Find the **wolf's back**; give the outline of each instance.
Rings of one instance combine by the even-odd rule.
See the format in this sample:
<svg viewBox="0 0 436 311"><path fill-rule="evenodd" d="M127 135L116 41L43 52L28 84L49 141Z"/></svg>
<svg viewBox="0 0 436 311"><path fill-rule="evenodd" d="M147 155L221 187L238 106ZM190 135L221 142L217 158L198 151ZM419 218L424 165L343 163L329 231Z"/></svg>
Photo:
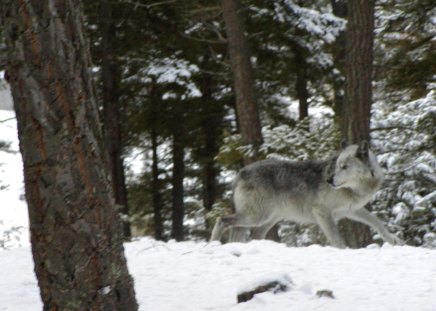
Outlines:
<svg viewBox="0 0 436 311"><path fill-rule="evenodd" d="M233 186L236 187L238 183L243 182L245 190L250 190L260 188L276 191L292 191L292 189L302 190L302 188L316 190L321 183L325 182L327 172L331 164L332 160L318 161L308 161L296 162L271 159L267 159L248 165L240 171L236 178Z"/></svg>

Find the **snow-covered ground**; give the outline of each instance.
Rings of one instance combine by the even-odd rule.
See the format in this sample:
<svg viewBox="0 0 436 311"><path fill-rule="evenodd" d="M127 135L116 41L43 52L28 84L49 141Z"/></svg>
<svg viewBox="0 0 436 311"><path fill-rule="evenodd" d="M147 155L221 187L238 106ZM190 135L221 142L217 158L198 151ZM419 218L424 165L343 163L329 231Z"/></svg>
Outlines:
<svg viewBox="0 0 436 311"><path fill-rule="evenodd" d="M174 311L241 310L282 310L305 311L310 310L379 311L436 311L436 250L406 246L398 247L385 246L381 248L375 246L357 250L341 250L330 247L313 246L298 248L291 248L269 241L254 241L247 244L229 244L186 242L158 242L148 237L125 245L129 268L134 278L137 298L141 310ZM0 266L2 270L0 278L0 311L29 311L42 310L29 247L0 251ZM267 279L272 275L288 275L294 284L288 292L275 294L269 293L259 294L246 303L236 304L237 290L263 278ZM331 290L335 298L318 298L315 293L320 290Z"/></svg>

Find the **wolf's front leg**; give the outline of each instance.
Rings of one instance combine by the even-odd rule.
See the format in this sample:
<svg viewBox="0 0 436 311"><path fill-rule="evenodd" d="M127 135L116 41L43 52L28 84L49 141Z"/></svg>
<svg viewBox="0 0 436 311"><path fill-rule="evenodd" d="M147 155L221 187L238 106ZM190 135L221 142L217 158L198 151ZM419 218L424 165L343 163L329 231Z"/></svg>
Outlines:
<svg viewBox="0 0 436 311"><path fill-rule="evenodd" d="M210 241L220 241L223 231L225 227L222 221L222 219L221 217L217 217L215 225L212 231Z"/></svg>
<svg viewBox="0 0 436 311"><path fill-rule="evenodd" d="M237 217L234 215L228 215L230 216L217 217L216 222L211 235L210 241L220 241L225 230L226 231L227 230L237 222Z"/></svg>
<svg viewBox="0 0 436 311"><path fill-rule="evenodd" d="M342 249L346 247L345 243L340 234L337 226L332 216L329 212L325 210L321 207L313 208L313 214L319 226L326 236L330 244L335 247Z"/></svg>
<svg viewBox="0 0 436 311"><path fill-rule="evenodd" d="M381 221L374 215L364 208L358 210L347 216L347 218L363 223L369 226L375 230L381 236L384 241L389 243L393 245L402 245L405 243L401 239L394 235L390 233Z"/></svg>

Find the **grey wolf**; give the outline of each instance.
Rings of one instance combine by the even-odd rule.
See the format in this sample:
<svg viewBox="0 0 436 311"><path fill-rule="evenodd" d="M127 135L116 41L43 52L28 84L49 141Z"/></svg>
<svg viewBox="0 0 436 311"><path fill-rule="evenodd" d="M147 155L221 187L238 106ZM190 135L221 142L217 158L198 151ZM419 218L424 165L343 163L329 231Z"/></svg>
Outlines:
<svg viewBox="0 0 436 311"><path fill-rule="evenodd" d="M243 168L236 176L233 183L233 199L235 214L217 218L210 240L220 240L225 231L230 230L229 237L230 242L244 242L247 232L251 230L251 239L264 239L268 231L278 222L282 220L289 220L300 223L317 223L331 245L340 248L344 248L345 244L336 224L339 219L348 218L365 224L377 231L384 241L393 244L401 243L400 239L389 232L377 217L364 208L381 186L384 176L375 156L369 148L366 141L358 145L349 145L343 144L342 150L336 155L327 160L296 162L272 159L268 159L253 163Z"/></svg>

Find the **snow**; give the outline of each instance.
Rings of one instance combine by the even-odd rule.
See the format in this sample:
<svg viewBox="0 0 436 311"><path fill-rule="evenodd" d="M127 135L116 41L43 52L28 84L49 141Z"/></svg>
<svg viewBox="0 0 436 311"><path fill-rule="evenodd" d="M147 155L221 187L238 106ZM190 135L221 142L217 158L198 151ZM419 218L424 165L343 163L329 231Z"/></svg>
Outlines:
<svg viewBox="0 0 436 311"><path fill-rule="evenodd" d="M195 84L190 79L193 73L197 73L199 70L198 66L187 61L176 57L169 58L160 59L160 58L150 60L149 64L143 69L141 71L142 78L141 79L143 83L149 83L155 80L155 82L162 84L176 84L185 88L185 94L182 95L182 99L201 97L201 92ZM177 92L166 92L162 97L163 100L178 98ZM135 79L139 76L133 76L128 79Z"/></svg>
<svg viewBox="0 0 436 311"><path fill-rule="evenodd" d="M0 247L12 247L29 245L27 204L24 200L24 192L23 173L21 156L19 153L19 149L16 125L15 113L11 111L0 110L0 142L5 142L10 144L7 151L0 149L0 230Z"/></svg>
<svg viewBox="0 0 436 311"><path fill-rule="evenodd" d="M294 42L305 50L309 52L306 61L313 66L320 68L331 68L333 64L332 54L325 53L324 45L333 43L341 32L345 29L346 21L330 12L322 12L308 8L303 7L291 1L277 1L273 3L274 10L267 10L253 6L255 5L250 6L251 13L256 16L269 16L278 25L282 24L286 30L284 34L291 42ZM310 35L307 37L301 34L301 32Z"/></svg>
<svg viewBox="0 0 436 311"><path fill-rule="evenodd" d="M242 310L258 311L263 310L321 310L328 311L355 310L390 311L407 310L436 311L436 250L406 246L394 247L387 245L380 247L373 245L367 248L355 250L347 249L343 250L315 245L307 247L295 248L269 241L253 241L246 244L236 243L226 244L199 242L159 242L147 237L125 245L129 269L134 278L137 299L141 310L157 310L161 311ZM3 271L0 280L0 311L30 311L42 309L36 280L34 276L30 249L25 247L0 252L0 265ZM258 294L248 302L237 304L236 300L238 289L252 285L269 276L279 278L292 279L293 284L287 292L274 294L269 292ZM331 290L335 298L318 298L315 293L320 290Z"/></svg>

